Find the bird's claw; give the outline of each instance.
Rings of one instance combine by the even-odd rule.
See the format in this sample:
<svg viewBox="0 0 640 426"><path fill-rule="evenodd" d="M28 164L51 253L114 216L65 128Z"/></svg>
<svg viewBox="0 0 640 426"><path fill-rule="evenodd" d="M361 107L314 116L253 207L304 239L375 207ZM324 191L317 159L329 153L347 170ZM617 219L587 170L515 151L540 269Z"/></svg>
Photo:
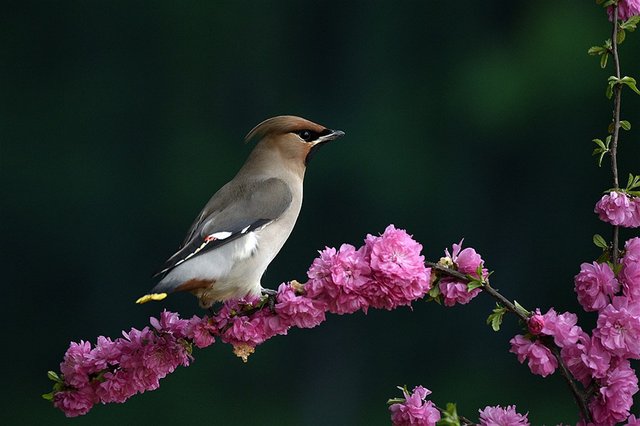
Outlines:
<svg viewBox="0 0 640 426"><path fill-rule="evenodd" d="M266 297L266 304L271 312L275 312L275 307L277 291L270 289L266 288L262 288L261 290L261 294Z"/></svg>

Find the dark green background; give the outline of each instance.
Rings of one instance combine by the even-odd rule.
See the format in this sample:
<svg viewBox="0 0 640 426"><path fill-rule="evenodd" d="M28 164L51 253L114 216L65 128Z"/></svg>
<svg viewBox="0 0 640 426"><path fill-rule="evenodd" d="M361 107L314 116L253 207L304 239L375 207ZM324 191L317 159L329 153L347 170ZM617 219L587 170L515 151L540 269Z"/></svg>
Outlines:
<svg viewBox="0 0 640 426"><path fill-rule="evenodd" d="M57 368L69 341L116 335L124 328L141 327L164 307L189 315L199 311L191 295L178 295L160 303L138 306L132 302L155 283L149 276L177 246L197 212L216 189L232 177L252 147L240 144L245 133L261 120L278 114L296 114L348 133L318 154L307 173L303 212L289 242L267 272L262 284L274 288L284 280L303 278L318 249L347 242L359 245L367 233L380 233L390 222L408 230L423 244L426 257L437 261L445 247L463 238L484 256L496 287L525 306L577 311L572 280L581 263L599 255L590 238L594 232L609 233L591 211L601 192L611 185L608 163L599 170L591 155L593 137L604 137L612 106L603 95L607 75L585 51L608 37L609 27L602 10L591 1L467 1L449 2L232 2L19 2L4 5L0 17L0 123L2 190L3 303L2 424L158 424L389 425L386 398L399 395L394 386L422 384L432 390L435 403L457 402L460 413L473 419L485 404L514 404L536 424L576 423L577 411L561 379L533 377L507 350L518 325L511 317L500 334L483 324L494 303L483 294L468 306L449 308L423 303L393 312L332 316L319 327L275 338L260 347L245 366L223 343L195 352L196 362L164 379L159 390L136 396L123 405L98 406L86 416L69 422L39 396L51 388L45 371ZM622 114L636 127L622 138L620 174L640 173L640 98L626 90ZM634 33L621 47L623 74L639 76L640 42ZM589 327L595 317L586 314L581 323Z"/></svg>

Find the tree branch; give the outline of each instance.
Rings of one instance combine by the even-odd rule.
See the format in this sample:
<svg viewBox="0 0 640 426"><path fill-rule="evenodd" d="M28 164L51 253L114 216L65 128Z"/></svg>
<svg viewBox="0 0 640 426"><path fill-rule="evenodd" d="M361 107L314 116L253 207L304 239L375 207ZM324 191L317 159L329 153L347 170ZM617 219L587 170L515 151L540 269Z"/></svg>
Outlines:
<svg viewBox="0 0 640 426"><path fill-rule="evenodd" d="M617 163L617 150L619 137L620 123L621 96L622 88L622 84L616 84L613 91L614 95L613 124L613 130L611 146L611 164L613 179L613 184L615 189L619 188L618 170ZM612 47L611 52L612 54L616 78L621 79L620 63L619 61L617 36L618 28L618 6L616 2L613 6L612 33L611 39L612 41ZM613 226L612 251L612 260L614 265L617 264L619 253L619 226Z"/></svg>
<svg viewBox="0 0 640 426"><path fill-rule="evenodd" d="M551 339L546 339L542 342L550 349L557 360L560 370L561 375L567 383L574 399L580 411L582 416L588 423L592 420L586 403L587 399L584 392L579 389L572 375L566 366L561 356L560 349ZM526 324L529 318L528 314L524 312L502 295L486 281L481 288L508 310L514 314ZM436 263L427 261L425 264L440 272L455 278L468 282L470 281L469 277L455 270L443 266Z"/></svg>

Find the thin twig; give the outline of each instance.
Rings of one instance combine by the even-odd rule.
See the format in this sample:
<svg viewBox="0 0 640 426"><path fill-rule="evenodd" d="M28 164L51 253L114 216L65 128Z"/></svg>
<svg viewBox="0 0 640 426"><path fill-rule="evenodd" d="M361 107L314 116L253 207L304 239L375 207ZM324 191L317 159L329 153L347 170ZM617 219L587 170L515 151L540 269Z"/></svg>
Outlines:
<svg viewBox="0 0 640 426"><path fill-rule="evenodd" d="M621 98L622 84L616 84L613 91L614 97L613 124L613 130L611 146L611 164L613 179L614 189L619 189L619 185L617 161L617 150L619 137L620 121ZM611 51L614 65L616 78L621 79L620 65L617 46L618 18L618 5L614 3L613 8L612 39L612 47ZM619 226L613 226L612 251L612 260L614 265L617 264L619 253Z"/></svg>
<svg viewBox="0 0 640 426"><path fill-rule="evenodd" d="M525 322L528 320L528 316L507 299L487 283L485 283L482 288L510 311L518 316L522 320ZM470 281L468 276L455 270L448 268L436 263L427 261L425 264L439 271L455 278L461 279L466 282Z"/></svg>
<svg viewBox="0 0 640 426"><path fill-rule="evenodd" d="M588 423L592 420L586 402L588 398L586 397L585 393L578 389L577 385L568 369L562 360L559 348L552 342L549 344L544 345L550 349L558 361L560 373L568 385L576 403L577 404L582 416Z"/></svg>
<svg viewBox="0 0 640 426"><path fill-rule="evenodd" d="M562 377L567 383L571 391L573 397L580 410L582 416L587 422L591 422L591 417L587 407L585 394L577 386L572 375L566 366L561 356L560 350L550 338L545 344L552 352L557 360ZM486 281L481 288L524 322L528 322L529 316L506 298L495 289ZM455 278L460 279L466 282L470 281L469 277L457 271L443 266L436 263L427 261L425 264L438 271Z"/></svg>
<svg viewBox="0 0 640 426"><path fill-rule="evenodd" d="M482 288L495 299L497 300L510 311L519 317L522 321L527 322L529 318L526 314L516 307L516 306L503 296L496 290L487 283L482 287Z"/></svg>

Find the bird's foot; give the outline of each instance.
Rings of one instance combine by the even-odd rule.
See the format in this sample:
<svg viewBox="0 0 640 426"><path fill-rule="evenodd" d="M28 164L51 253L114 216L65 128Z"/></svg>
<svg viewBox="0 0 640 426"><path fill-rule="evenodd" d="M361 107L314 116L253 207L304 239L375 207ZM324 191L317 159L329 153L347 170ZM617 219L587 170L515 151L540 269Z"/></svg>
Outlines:
<svg viewBox="0 0 640 426"><path fill-rule="evenodd" d="M267 307L268 305L270 312L275 312L275 307L277 291L271 289L265 288L261 288L261 293L264 298L265 298L265 303Z"/></svg>

